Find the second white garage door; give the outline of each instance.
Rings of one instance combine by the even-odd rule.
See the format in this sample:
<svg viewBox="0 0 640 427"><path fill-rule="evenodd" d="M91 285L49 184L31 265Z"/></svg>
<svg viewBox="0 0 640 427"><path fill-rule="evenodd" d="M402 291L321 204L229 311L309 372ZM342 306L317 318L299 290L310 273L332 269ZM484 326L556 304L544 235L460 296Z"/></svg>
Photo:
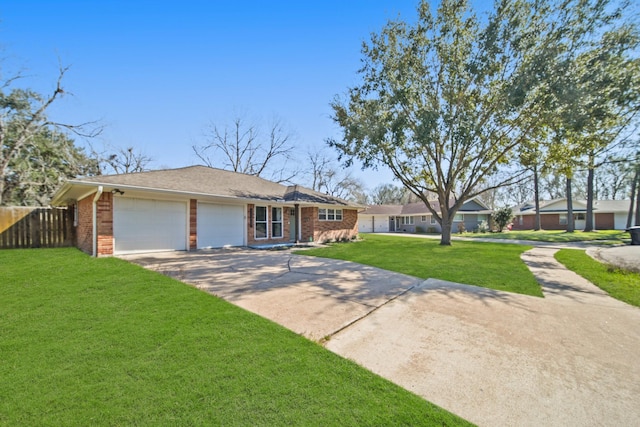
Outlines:
<svg viewBox="0 0 640 427"><path fill-rule="evenodd" d="M197 244L198 248L217 248L227 246L242 246L245 244L244 233L244 206L211 204L207 203L199 203L197 210Z"/></svg>

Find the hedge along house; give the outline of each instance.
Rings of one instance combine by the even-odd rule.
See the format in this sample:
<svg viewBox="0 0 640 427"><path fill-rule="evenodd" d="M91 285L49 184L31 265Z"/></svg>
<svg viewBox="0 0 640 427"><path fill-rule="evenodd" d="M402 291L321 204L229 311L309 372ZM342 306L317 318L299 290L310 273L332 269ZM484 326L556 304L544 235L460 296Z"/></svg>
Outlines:
<svg viewBox="0 0 640 427"><path fill-rule="evenodd" d="M74 210L74 224L76 228L76 246L95 257L129 253L261 245L351 239L357 235L357 205L297 185L286 186L254 176L202 166L192 166L183 168L114 175L97 176L67 181L55 194L51 204L55 206L67 206Z"/></svg>
<svg viewBox="0 0 640 427"><path fill-rule="evenodd" d="M414 233L419 232L440 233L442 228L423 202L400 205L373 205L359 212L358 220L359 232L401 232ZM471 231L478 228L481 222L485 221L489 223L492 210L475 198L464 203L455 215L452 225L452 231L457 232L463 230ZM438 201L431 201L432 205L439 213L439 205Z"/></svg>

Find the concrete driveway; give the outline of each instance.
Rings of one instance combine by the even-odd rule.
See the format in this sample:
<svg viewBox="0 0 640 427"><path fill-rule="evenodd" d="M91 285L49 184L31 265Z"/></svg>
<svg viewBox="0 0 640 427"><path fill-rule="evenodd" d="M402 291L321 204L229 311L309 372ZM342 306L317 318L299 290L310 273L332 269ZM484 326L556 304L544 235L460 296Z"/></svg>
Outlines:
<svg viewBox="0 0 640 427"><path fill-rule="evenodd" d="M558 248L538 247L524 254L523 259L542 285L545 298L531 297L431 279L424 281L407 276L346 262L293 255L287 251L273 252L240 250L148 255L127 258L185 281L283 325L312 339L328 337L327 348L356 362L427 399L481 426L598 425L624 426L639 425L640 415L640 310L611 298L598 288L558 264L552 256Z"/></svg>
<svg viewBox="0 0 640 427"><path fill-rule="evenodd" d="M289 250L273 251L238 249L221 249L195 252L167 252L154 254L130 255L122 257L150 269L158 271L190 284L248 310L265 317L313 340L320 340L333 334L370 313L382 305L420 284L422 279L343 261L293 255Z"/></svg>

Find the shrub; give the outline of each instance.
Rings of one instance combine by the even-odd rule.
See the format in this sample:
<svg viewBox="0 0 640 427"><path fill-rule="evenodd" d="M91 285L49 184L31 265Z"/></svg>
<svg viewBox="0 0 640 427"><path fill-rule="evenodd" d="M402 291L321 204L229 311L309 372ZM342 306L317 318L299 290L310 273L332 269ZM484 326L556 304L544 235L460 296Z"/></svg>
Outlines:
<svg viewBox="0 0 640 427"><path fill-rule="evenodd" d="M466 229L464 223L460 223L460 225L459 223L457 227L458 229L458 233L462 234L463 233L467 230Z"/></svg>
<svg viewBox="0 0 640 427"><path fill-rule="evenodd" d="M423 233L425 232L424 228L420 226L416 226L415 231L417 233Z"/></svg>
<svg viewBox="0 0 640 427"><path fill-rule="evenodd" d="M478 232L483 233L485 233L489 231L489 226L487 221L485 220L484 220L480 222L478 226Z"/></svg>
<svg viewBox="0 0 640 427"><path fill-rule="evenodd" d="M496 211L491 215L498 229L498 232L502 232L506 225L513 220L513 216L511 208L505 207L507 208L502 208Z"/></svg>

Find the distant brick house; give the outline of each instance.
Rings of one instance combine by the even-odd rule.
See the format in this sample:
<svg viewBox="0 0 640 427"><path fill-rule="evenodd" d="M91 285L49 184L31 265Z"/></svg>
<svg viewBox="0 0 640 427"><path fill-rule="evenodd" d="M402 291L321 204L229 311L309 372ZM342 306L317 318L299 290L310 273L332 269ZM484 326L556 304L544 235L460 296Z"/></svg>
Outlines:
<svg viewBox="0 0 640 427"><path fill-rule="evenodd" d="M593 205L594 224L595 230L625 230L630 200L596 200ZM542 229L551 230L566 230L568 215L566 199L562 198L548 201L540 200L540 220ZM536 211L534 202L528 202L512 208L514 219L511 229L520 230L530 230L535 228L535 221ZM585 227L586 215L586 200L574 200L572 204L575 229L579 230Z"/></svg>
<svg viewBox="0 0 640 427"><path fill-rule="evenodd" d="M55 194L51 204L55 206L67 206L75 210L76 245L85 252L97 256L142 252L177 250L191 250L232 246L242 246L350 239L357 235L358 206L341 199L322 194L298 185L286 186L253 176L202 166L115 175L96 176L67 181Z"/></svg>
<svg viewBox="0 0 640 427"><path fill-rule="evenodd" d="M441 226L423 202L401 205L373 205L360 212L358 218L358 227L360 232L405 232L409 233L424 232L441 233ZM461 230L472 231L477 228L482 221L489 223L492 210L476 199L465 202L455 216L452 225L452 231L457 232ZM435 200L431 205L439 212L439 204Z"/></svg>

